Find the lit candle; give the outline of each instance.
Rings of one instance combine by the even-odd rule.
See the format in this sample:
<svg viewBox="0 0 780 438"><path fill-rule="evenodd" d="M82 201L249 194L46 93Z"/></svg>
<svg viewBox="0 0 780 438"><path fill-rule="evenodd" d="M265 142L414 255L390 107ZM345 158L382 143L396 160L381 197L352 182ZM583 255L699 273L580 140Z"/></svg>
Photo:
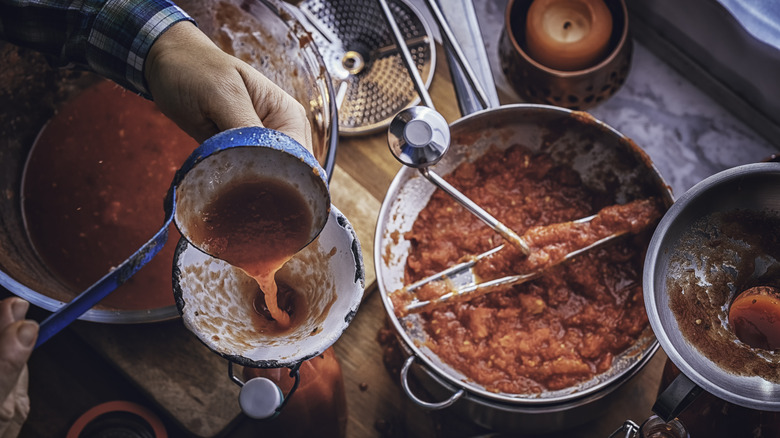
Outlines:
<svg viewBox="0 0 780 438"><path fill-rule="evenodd" d="M596 64L605 56L612 31L612 15L603 0L534 0L529 9L526 22L526 41L528 53L535 61L549 68L569 71L585 69Z"/></svg>

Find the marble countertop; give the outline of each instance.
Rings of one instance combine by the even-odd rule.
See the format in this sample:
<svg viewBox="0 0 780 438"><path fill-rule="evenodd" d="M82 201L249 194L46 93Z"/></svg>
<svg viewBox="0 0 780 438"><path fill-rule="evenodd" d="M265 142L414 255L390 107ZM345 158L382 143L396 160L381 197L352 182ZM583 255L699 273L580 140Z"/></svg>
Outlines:
<svg viewBox="0 0 780 438"><path fill-rule="evenodd" d="M677 197L705 178L727 168L759 161L779 152L777 148L678 72L669 64L634 38L634 51L630 72L625 84L614 96L588 111L593 115L627 136L646 151ZM498 44L502 29L507 0L487 0L473 2L496 88L501 96L509 96L509 100L502 98L502 103L521 102L501 71L498 55ZM431 27L436 27L422 0L412 0ZM438 31L434 30L434 35L438 37Z"/></svg>

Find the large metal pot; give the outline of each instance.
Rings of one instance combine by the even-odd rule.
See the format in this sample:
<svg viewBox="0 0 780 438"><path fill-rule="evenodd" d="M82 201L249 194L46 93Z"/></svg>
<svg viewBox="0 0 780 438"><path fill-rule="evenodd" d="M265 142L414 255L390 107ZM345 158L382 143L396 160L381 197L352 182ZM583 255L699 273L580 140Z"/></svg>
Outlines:
<svg viewBox="0 0 780 438"><path fill-rule="evenodd" d="M375 238L375 260L378 285L387 313L401 344L409 355L402 372L403 383L408 395L423 407L435 409L449 406L462 412L478 424L495 430L528 433L550 432L583 423L608 407L618 390L648 362L659 346L649 326L637 342L623 354L615 358L612 368L575 388L545 392L537 396L526 396L488 391L442 361L425 346L426 335L416 314L400 320L395 316L388 294L404 286L404 269L410 243L403 238L435 190L434 186L412 168L404 168L395 176L381 207ZM546 152L557 162L570 165L579 172L585 185L594 190L610 195L615 204L651 196L663 198L667 207L673 203L671 191L645 153L630 140L587 114L550 106L517 104L472 113L452 124L452 145L449 152L433 169L445 176L463 162L480 157L491 144L502 149L518 142L533 151ZM420 400L409 391L406 379L410 368L432 394L447 399L440 403L428 403Z"/></svg>
<svg viewBox="0 0 780 438"><path fill-rule="evenodd" d="M90 73L53 69L41 54L0 42L0 62L4 67L0 73L0 190L3 194L0 198L0 286L44 309L54 311L62 306L74 294L56 278L40 259L28 238L22 215L21 194L22 176L26 160L39 132L59 106L102 78ZM196 19L204 32L226 51L246 61L265 74L304 105L311 124L315 155L329 176L334 168L338 126L333 88L319 52L304 28L289 12L290 5L276 0L256 0L239 2L234 0L213 0L184 6ZM174 304L164 307L139 310L108 308L99 305L84 313L80 319L108 323L146 323L179 317ZM161 198L159 216L162 224L163 215Z"/></svg>

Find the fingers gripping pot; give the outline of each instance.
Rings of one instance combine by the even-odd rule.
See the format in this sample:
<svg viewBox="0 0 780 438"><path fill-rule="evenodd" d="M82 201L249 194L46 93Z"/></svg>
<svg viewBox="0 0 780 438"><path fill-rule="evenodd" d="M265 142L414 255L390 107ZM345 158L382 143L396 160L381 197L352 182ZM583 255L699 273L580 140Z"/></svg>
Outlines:
<svg viewBox="0 0 780 438"><path fill-rule="evenodd" d="M514 394L492 391L473 381L438 357L426 344L430 340L418 314L397 319L388 294L404 286L405 267L411 244L405 237L436 188L414 169L404 168L394 178L381 209L375 239L375 259L378 284L386 310L400 343L409 356L402 370L402 381L409 397L424 408L439 409L450 406L476 423L494 430L525 433L547 433L583 423L619 402L617 396L625 384L642 369L659 347L652 332L648 326L633 345L615 359L608 370L574 387L537 394ZM517 104L471 113L451 125L452 145L447 155L433 168L445 177L462 163L473 161L482 156L491 147L503 149L519 143L531 151L549 154L556 163L571 167L579 173L585 187L608 197L608 202L621 204L637 199L653 196L663 199L667 207L672 204L672 193L645 153L626 137L587 114L550 106ZM424 402L408 390L408 372L413 373L431 394L444 402Z"/></svg>
<svg viewBox="0 0 780 438"><path fill-rule="evenodd" d="M232 374L233 362L246 367L267 368L289 367L296 376L300 363L322 353L336 341L352 320L362 299L364 287L364 271L360 246L354 230L346 218L330 204L324 172L309 153L290 138L261 128L229 131L211 138L200 147L207 156L213 148L221 151L197 162L181 179L172 195L176 198L176 223L184 237L179 241L174 258L173 285L176 304L186 327L210 349L229 361L230 375L242 388L239 400L246 413L256 419L274 416L295 390L297 383L285 398L270 379L256 378L244 383ZM191 229L221 187L255 175L287 182L303 195L306 204L311 210L313 219L306 246L295 254L276 274L276 281L285 283L303 298L296 302L297 323L282 331L268 331L258 322L262 318L255 309L254 301L259 292L257 282L242 270L200 249L201 242L189 240ZM265 251L263 242L258 242L257 252Z"/></svg>

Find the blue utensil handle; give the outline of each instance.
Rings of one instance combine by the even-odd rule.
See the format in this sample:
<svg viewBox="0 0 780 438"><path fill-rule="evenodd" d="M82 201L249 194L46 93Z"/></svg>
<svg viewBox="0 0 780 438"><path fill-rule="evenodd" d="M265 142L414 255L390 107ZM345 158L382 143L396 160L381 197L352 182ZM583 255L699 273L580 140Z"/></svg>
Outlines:
<svg viewBox="0 0 780 438"><path fill-rule="evenodd" d="M139 270L155 256L164 246L168 237L168 229L173 217L172 208L167 208L165 223L161 229L146 243L130 257L79 295L64 305L41 322L35 348L37 348L63 329L73 322L122 284ZM175 195L169 200L173 202Z"/></svg>

